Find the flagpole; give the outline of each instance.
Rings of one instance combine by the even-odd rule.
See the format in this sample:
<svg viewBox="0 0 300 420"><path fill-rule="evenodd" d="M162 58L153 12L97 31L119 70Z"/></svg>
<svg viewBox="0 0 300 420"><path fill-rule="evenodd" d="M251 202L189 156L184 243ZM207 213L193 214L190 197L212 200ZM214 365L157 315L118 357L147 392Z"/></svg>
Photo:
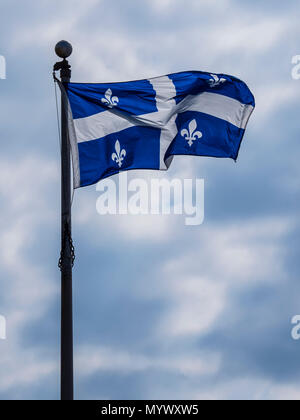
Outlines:
<svg viewBox="0 0 300 420"><path fill-rule="evenodd" d="M68 137L67 104L67 98L62 93L61 98L61 252L59 264L61 271L61 400L73 400L74 396L73 375L73 324L72 301L72 282L73 252L73 248L71 236L71 167L70 146ZM61 83L70 82L71 78L71 67L66 59L72 52L72 45L65 41L60 41L55 48L56 54L63 60L54 66L54 70L60 70Z"/></svg>

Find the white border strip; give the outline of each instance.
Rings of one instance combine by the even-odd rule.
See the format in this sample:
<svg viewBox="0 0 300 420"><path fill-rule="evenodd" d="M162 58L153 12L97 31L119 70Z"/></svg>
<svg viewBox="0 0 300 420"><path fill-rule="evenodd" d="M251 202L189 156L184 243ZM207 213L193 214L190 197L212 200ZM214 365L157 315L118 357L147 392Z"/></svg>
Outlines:
<svg viewBox="0 0 300 420"><path fill-rule="evenodd" d="M133 126L149 126L164 129L166 135L164 137L167 142L169 141L166 131L175 132L174 125L177 114L189 111L201 112L226 121L244 130L248 120L254 108L252 105L246 105L236 100L220 94L207 92L197 95L190 95L176 105L174 99L174 83L167 77L162 77L155 80L149 80L153 85L157 93L156 97L158 112L135 116L129 116L110 110L106 111L84 118L74 119L74 126L78 143L94 140L98 139Z"/></svg>
<svg viewBox="0 0 300 420"><path fill-rule="evenodd" d="M202 94L196 95L189 95L177 105L177 112L182 113L188 111L192 111L204 113L226 121L242 129L245 129L248 120L254 108L252 105L245 105L237 100L220 94L208 92L203 92Z"/></svg>
<svg viewBox="0 0 300 420"><path fill-rule="evenodd" d="M160 170L167 170L171 163L173 158L169 159L166 165L164 158L167 150L177 134L178 130L175 121L178 113L173 114L173 111L176 107L176 102L174 98L176 97L176 89L172 80L167 75L152 79L148 79L156 93L156 104L158 112L156 113L159 118L158 122L161 129L160 142ZM153 117L155 118L155 114L153 113Z"/></svg>
<svg viewBox="0 0 300 420"><path fill-rule="evenodd" d="M73 176L73 188L75 189L80 187L80 176L79 157L78 146L76 132L74 124L74 121L68 96L62 83L58 81L61 90L61 94L63 95L67 105L67 112L68 128L69 140L71 151L72 158Z"/></svg>

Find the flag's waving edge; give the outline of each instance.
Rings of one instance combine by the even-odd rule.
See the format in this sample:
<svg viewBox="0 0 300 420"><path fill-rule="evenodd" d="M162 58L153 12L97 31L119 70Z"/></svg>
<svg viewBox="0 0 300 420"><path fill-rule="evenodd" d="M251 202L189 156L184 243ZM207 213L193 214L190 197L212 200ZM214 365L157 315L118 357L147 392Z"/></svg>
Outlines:
<svg viewBox="0 0 300 420"><path fill-rule="evenodd" d="M79 159L79 155L77 141L73 117L71 108L67 93L62 83L57 80L66 105L63 109L67 113L68 129L68 140L70 145L71 151L72 160L73 176L73 188L80 188L80 174Z"/></svg>
<svg viewBox="0 0 300 420"><path fill-rule="evenodd" d="M249 119L255 105L253 94L244 82L231 76L192 71L172 74L165 76L130 82L91 84L69 83L60 86L64 95L67 95L69 139L72 153L74 188L93 184L106 177L125 170L136 169L148 169L167 170L174 155L190 155L237 158L241 142Z"/></svg>

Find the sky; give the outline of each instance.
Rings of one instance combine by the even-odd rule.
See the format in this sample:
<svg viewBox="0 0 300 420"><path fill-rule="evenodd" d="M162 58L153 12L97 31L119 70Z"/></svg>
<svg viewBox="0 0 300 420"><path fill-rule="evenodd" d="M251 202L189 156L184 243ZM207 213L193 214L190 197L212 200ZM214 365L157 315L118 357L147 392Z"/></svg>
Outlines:
<svg viewBox="0 0 300 420"><path fill-rule="evenodd" d="M231 74L245 81L255 96L256 108L250 120L237 161L196 157L175 157L169 172L131 171L128 177L205 179L205 219L201 226L185 226L182 216L100 216L95 209L99 193L95 185L76 190L73 201L73 237L76 253L74 272L74 354L76 399L300 399L300 342L291 338L291 318L300 313L299 204L300 185L299 140L300 81L292 78L292 57L300 53L299 2L216 0L62 0L0 0L0 54L6 59L6 79L0 80L0 187L1 209L0 230L0 314L6 318L6 340L0 340L0 399L59 399L60 272L57 267L60 243L60 160L52 66L57 60L54 51L55 43L64 38L72 43L72 80L78 82L103 82L133 80L187 70L198 70Z"/></svg>

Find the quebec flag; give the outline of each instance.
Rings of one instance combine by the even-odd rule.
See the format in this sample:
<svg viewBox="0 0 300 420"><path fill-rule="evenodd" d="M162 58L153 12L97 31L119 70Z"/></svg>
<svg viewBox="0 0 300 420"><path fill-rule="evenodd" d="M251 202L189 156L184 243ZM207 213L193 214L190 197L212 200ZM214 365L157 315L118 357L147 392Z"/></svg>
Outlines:
<svg viewBox="0 0 300 420"><path fill-rule="evenodd" d="M247 123L255 105L254 97L245 83L234 77L221 74L214 74L197 71L189 71L148 79L128 82L95 84L65 83L62 89L67 96L69 137L72 151L74 182L74 188L90 185L119 172L134 169L146 169L167 170L174 155L189 155L232 158L236 160Z"/></svg>

